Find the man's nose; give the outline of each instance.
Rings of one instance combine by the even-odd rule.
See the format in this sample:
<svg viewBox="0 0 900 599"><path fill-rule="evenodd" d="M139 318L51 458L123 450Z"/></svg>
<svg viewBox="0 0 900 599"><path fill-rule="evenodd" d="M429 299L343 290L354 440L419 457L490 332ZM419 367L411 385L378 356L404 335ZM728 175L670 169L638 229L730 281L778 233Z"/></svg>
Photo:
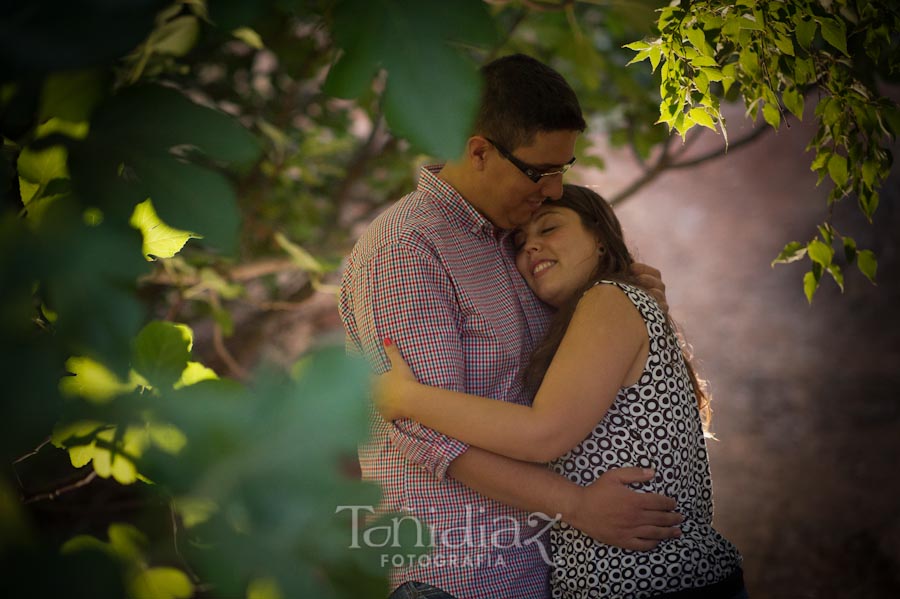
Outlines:
<svg viewBox="0 0 900 599"><path fill-rule="evenodd" d="M563 191L563 174L558 174L541 178L541 191L544 196L553 200L557 200L561 198Z"/></svg>

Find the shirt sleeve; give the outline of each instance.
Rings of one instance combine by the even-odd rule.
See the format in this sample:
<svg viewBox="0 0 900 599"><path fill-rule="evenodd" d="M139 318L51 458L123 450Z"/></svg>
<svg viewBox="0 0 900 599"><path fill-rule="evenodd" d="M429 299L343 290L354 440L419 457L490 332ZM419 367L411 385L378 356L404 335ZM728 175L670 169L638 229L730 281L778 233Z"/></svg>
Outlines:
<svg viewBox="0 0 900 599"><path fill-rule="evenodd" d="M358 325L360 348L378 373L386 371L387 362L383 347L384 338L391 338L421 383L453 390L464 391L464 366L459 309L452 280L436 258L423 251L393 244L381 249L357 274L352 308ZM402 419L395 422L390 431L390 440L407 460L424 468L439 480L443 479L451 462L468 449L468 445L411 420Z"/></svg>

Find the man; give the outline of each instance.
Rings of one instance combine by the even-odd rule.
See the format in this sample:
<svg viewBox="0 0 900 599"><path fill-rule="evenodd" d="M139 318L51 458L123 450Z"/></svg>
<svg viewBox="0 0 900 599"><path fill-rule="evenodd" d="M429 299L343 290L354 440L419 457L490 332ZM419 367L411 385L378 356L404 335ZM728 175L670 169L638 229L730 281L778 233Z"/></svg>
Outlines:
<svg viewBox="0 0 900 599"><path fill-rule="evenodd" d="M575 93L557 72L527 55L512 55L494 61L482 68L484 87L475 128L460 159L424 168L417 188L374 221L350 254L341 288L340 309L349 344L384 369L383 339L394 339L420 382L511 402L528 403L532 399L522 381L522 369L546 326L550 310L536 299L517 273L509 236L513 228L526 223L544 200L560 198L563 174L574 161L575 140L586 127ZM673 499L635 492L626 485L651 479L653 472L630 469L610 471L589 487L581 487L539 465L520 462L468 446L409 420L387 424L374 417L371 443L359 450L363 477L382 484L384 510L410 512L431 527L434 545L428 560L417 560L391 572L392 587L423 582L461 598L547 598L549 568L539 532L548 522L528 518L528 512L557 515L602 542L633 549L651 549L661 540L679 535ZM652 286L662 290L657 271L649 270Z"/></svg>

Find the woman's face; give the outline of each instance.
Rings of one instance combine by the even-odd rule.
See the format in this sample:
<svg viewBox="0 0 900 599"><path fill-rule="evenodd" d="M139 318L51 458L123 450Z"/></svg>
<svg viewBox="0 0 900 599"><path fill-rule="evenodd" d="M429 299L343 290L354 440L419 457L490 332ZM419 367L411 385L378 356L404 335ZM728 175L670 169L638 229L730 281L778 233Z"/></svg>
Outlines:
<svg viewBox="0 0 900 599"><path fill-rule="evenodd" d="M516 265L530 287L541 300L558 308L588 282L598 263L602 246L592 232L585 228L578 214L569 208L554 206L552 202L547 202L537 211L529 223L520 228L515 234L515 243L517 250Z"/></svg>

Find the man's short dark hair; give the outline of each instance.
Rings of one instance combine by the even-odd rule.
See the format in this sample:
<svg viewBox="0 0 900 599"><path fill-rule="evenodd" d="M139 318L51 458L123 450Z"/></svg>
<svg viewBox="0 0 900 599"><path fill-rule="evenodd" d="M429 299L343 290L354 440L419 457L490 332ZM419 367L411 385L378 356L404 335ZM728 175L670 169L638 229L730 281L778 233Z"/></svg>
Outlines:
<svg viewBox="0 0 900 599"><path fill-rule="evenodd" d="M483 66L481 70L483 85L480 108L475 125L475 133L487 137L512 150L531 143L539 131L585 131L586 125L575 92L558 72L540 61L523 54L514 54L499 58Z"/></svg>

